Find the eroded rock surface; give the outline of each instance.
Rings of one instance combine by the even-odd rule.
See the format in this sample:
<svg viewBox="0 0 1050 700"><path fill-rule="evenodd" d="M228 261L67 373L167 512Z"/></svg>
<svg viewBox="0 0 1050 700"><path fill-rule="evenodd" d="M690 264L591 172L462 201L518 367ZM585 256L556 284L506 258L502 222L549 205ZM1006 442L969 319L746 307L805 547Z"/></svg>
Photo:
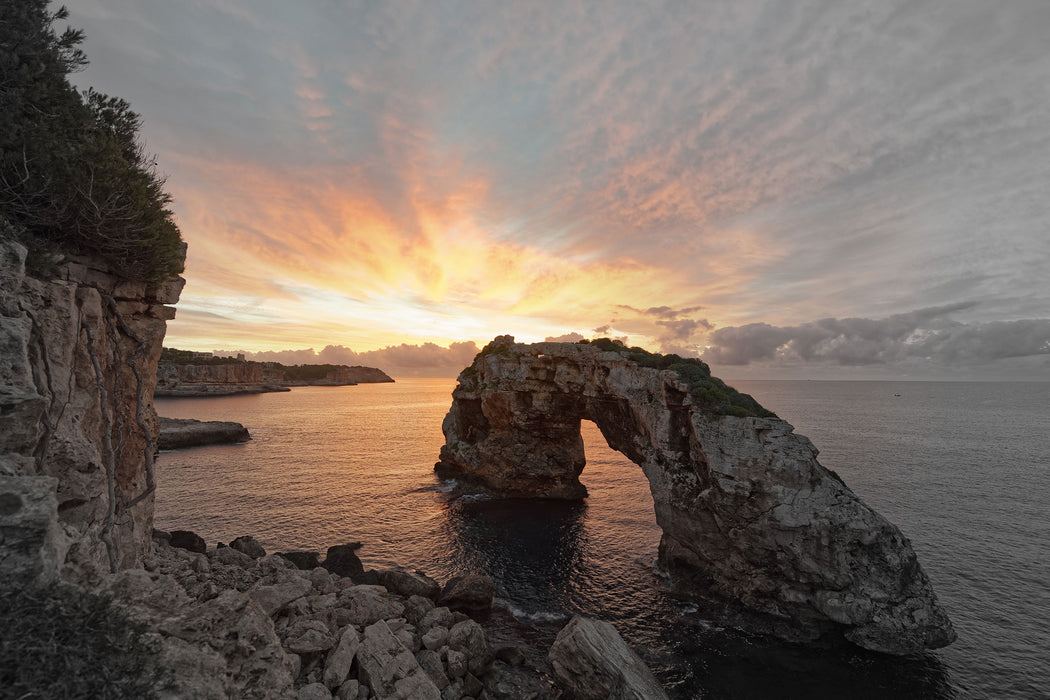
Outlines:
<svg viewBox="0 0 1050 700"><path fill-rule="evenodd" d="M735 622L796 641L848 639L864 648L902 655L951 644L956 635L906 537L893 525L866 505L834 474L819 464L815 446L777 417L716 415L699 404L694 387L675 371L641 367L622 353L585 344L551 343L517 344L507 335L491 342L460 376L443 429L446 439L436 471L499 496L577 498L587 493L578 478L585 464L579 420L594 420L611 447L640 465L650 484L658 524L663 528L659 560L677 590L698 599L713 601L733 613Z"/></svg>
<svg viewBox="0 0 1050 700"><path fill-rule="evenodd" d="M161 417L158 444L159 449L167 450L218 444L242 443L251 440L249 432L242 424L230 421L201 421L193 419L178 419Z"/></svg>
<svg viewBox="0 0 1050 700"><path fill-rule="evenodd" d="M153 457L158 429L153 399L156 371L167 319L171 319L184 281L180 277L155 285L121 279L90 259L76 259L58 266L46 280L26 274L26 249L13 241L0 238L0 475L17 478L46 476L57 479L57 511L63 575L82 577L136 566L149 548L153 516Z"/></svg>

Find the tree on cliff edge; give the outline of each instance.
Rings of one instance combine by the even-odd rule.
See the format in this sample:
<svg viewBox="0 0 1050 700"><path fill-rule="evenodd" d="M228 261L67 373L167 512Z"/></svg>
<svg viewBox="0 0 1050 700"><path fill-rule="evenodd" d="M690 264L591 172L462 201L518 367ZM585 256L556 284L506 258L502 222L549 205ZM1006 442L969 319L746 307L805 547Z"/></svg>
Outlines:
<svg viewBox="0 0 1050 700"><path fill-rule="evenodd" d="M52 26L69 15L64 7L50 13L47 0L0 0L0 235L15 235L40 259L55 253L82 254L101 257L118 273L130 278L152 280L168 277L181 269L181 238L168 207L171 201L150 157L144 151L137 137L142 121L127 102L90 90L80 94L67 79L69 74L83 68L88 61L79 46L84 33L67 27L60 35Z"/></svg>

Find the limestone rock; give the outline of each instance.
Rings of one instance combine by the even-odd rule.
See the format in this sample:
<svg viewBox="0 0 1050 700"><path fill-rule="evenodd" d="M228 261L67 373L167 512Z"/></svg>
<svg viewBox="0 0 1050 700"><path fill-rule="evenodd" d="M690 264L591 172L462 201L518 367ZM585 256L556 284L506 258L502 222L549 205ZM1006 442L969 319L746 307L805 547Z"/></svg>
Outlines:
<svg viewBox="0 0 1050 700"><path fill-rule="evenodd" d="M547 657L555 680L572 697L582 700L652 700L667 699L666 694L645 665L627 646L613 626L608 623L576 616L560 631Z"/></svg>
<svg viewBox="0 0 1050 700"><path fill-rule="evenodd" d="M239 423L227 421L201 421L193 419L177 419L161 417L158 444L159 449L169 450L217 444L241 443L251 439L250 435L245 427Z"/></svg>
<svg viewBox="0 0 1050 700"><path fill-rule="evenodd" d="M460 376L443 429L446 438L436 470L467 485L502 496L576 498L586 495L578 477L584 466L580 419L594 420L611 447L641 466L653 494L657 522L663 530L658 561L679 594L714 602L734 624L796 641L851 641L863 647L894 654L907 654L952 643L956 635L906 537L893 525L866 505L834 474L819 464L815 447L785 421L766 415L716 415L706 402L724 386L697 363L688 366L693 375L641 366L621 352L585 344L554 343L518 344L503 335L486 347Z"/></svg>
<svg viewBox="0 0 1050 700"><path fill-rule="evenodd" d="M454 577L445 584L437 601L439 605L448 607L454 610L483 611L490 609L494 595L494 583L491 577L484 575L468 574L461 576Z"/></svg>
<svg viewBox="0 0 1050 700"><path fill-rule="evenodd" d="M308 580L297 577L293 577L283 582L271 585L258 585L250 591L251 598L256 601L268 615L273 615L290 603L308 594L312 588L311 584Z"/></svg>
<svg viewBox="0 0 1050 700"><path fill-rule="evenodd" d="M382 593L375 589L379 587L365 586L356 586L341 592L340 597L345 600L349 600L350 621L354 624L360 626L367 626L379 621L399 618L404 610L404 606L399 602L385 595L385 588Z"/></svg>
<svg viewBox="0 0 1050 700"><path fill-rule="evenodd" d="M148 310L157 303L140 284L130 284L89 259L62 265L52 279L36 279L25 271L26 248L4 235L0 237L0 406L0 476L49 476L57 479L58 522L68 544L61 574L78 580L139 565L150 549L153 519L153 456L156 449L157 419L151 398L166 323ZM109 527L109 488L111 479L119 515ZM174 289L165 298L174 303L178 293Z"/></svg>
<svg viewBox="0 0 1050 700"><path fill-rule="evenodd" d="M351 625L346 625L342 630L338 642L329 654L325 662L323 681L328 688L339 688L347 679L353 661L360 646L360 638L355 628Z"/></svg>
<svg viewBox="0 0 1050 700"><path fill-rule="evenodd" d="M300 570L309 571L319 566L319 560L320 554L317 552L299 551L293 552L281 552L276 555L282 557L291 563Z"/></svg>
<svg viewBox="0 0 1050 700"><path fill-rule="evenodd" d="M436 600L441 590L441 586L434 580L420 573L415 573L390 569L378 572L379 583L394 593L407 597L415 595L432 600Z"/></svg>
<svg viewBox="0 0 1050 700"><path fill-rule="evenodd" d="M325 560L321 566L338 575L352 578L365 572L362 563L355 553L356 549L360 547L360 542L328 547Z"/></svg>
<svg viewBox="0 0 1050 700"><path fill-rule="evenodd" d="M378 699L397 698L407 700L440 700L441 693L418 663L412 653L401 644L383 620L366 627L358 654L361 680L367 683Z"/></svg>
<svg viewBox="0 0 1050 700"><path fill-rule="evenodd" d="M254 559L258 559L266 556L265 550L259 542L253 537L251 535L238 537L229 543L229 547L246 555Z"/></svg>
<svg viewBox="0 0 1050 700"><path fill-rule="evenodd" d="M231 547L219 547L210 555L214 560L223 564L245 568L250 568L255 566L255 559Z"/></svg>
<svg viewBox="0 0 1050 700"><path fill-rule="evenodd" d="M170 532L170 545L175 548L184 549L193 552L203 554L207 552L207 545L203 538L191 531L174 530Z"/></svg>
<svg viewBox="0 0 1050 700"><path fill-rule="evenodd" d="M465 620L454 625L448 633L448 645L450 649L464 654L467 660L467 667L470 672L476 675L481 675L491 663L494 656L482 627L473 620Z"/></svg>
<svg viewBox="0 0 1050 700"><path fill-rule="evenodd" d="M332 694L324 684L315 682L304 686L298 691L298 700L332 700Z"/></svg>

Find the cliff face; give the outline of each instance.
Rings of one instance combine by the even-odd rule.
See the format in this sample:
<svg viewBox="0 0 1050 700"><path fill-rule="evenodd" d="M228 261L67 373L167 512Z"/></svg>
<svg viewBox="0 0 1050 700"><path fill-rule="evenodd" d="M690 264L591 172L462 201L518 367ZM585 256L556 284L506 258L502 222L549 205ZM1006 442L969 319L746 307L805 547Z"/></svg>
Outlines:
<svg viewBox="0 0 1050 700"><path fill-rule="evenodd" d="M357 366L351 367L339 366L329 370L323 375L304 379L289 377L286 369L266 363L241 361L227 364L198 364L163 362L159 365L156 395L168 397L187 396L216 396L236 394L287 391L290 386L342 386L363 383L393 382L394 380L377 368Z"/></svg>
<svg viewBox="0 0 1050 700"><path fill-rule="evenodd" d="M41 280L25 275L25 249L12 241L0 240L0 472L5 530L29 512L31 503L43 504L49 491L57 512L57 525L37 519L46 532L33 540L12 538L0 543L7 553L39 548L44 561L49 561L74 578L136 566L150 547L154 497L153 462L158 426L153 404L153 387L167 319L171 319L184 281L180 278L155 286L125 281L84 260L63 265L54 280ZM35 574L38 579L54 578L49 564Z"/></svg>
<svg viewBox="0 0 1050 700"><path fill-rule="evenodd" d="M217 365L195 364L177 364L165 362L159 365L157 375L156 396L215 396L250 393L260 393L285 390L265 372L262 363L242 363Z"/></svg>
<svg viewBox="0 0 1050 700"><path fill-rule="evenodd" d="M713 601L732 614L735 622L797 641L844 638L865 648L890 653L910 653L951 643L956 635L908 541L897 528L860 501L840 479L817 462L814 445L780 418L715 416L694 406L688 387L674 371L643 368L619 355L590 346L559 343L517 344L504 335L486 347L460 376L443 429L446 439L436 471L503 496L577 498L587 493L578 478L585 464L579 420L594 420L611 446L639 465L652 486L657 522L663 530L659 557L676 590L699 599Z"/></svg>

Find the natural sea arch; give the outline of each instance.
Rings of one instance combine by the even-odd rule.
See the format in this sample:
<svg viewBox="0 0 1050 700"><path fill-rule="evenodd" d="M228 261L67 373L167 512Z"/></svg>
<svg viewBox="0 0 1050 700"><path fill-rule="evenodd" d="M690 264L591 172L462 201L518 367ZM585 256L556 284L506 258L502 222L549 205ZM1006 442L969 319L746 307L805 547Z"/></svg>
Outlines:
<svg viewBox="0 0 1050 700"><path fill-rule="evenodd" d="M847 641L878 651L903 655L949 644L956 636L909 542L897 528L858 499L839 477L817 463L814 445L785 422L723 385L699 362L666 363L664 358L610 344L518 343L502 335L489 344L461 374L442 428L446 438L436 470L469 486L501 496L576 499L587 495L579 477L586 462L579 421L593 420L611 447L639 465L649 482L661 535L658 561L679 593L721 604L734 621L793 641Z"/></svg>

